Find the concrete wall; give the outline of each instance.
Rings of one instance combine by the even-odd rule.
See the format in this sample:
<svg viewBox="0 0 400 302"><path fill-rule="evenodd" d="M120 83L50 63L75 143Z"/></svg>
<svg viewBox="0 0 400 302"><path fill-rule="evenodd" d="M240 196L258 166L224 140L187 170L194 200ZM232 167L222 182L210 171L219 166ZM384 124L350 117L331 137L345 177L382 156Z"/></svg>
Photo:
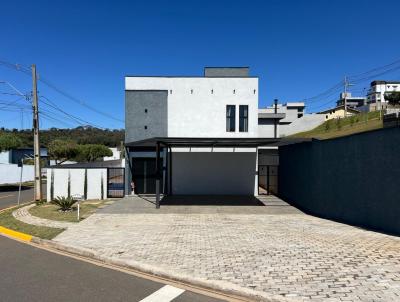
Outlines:
<svg viewBox="0 0 400 302"><path fill-rule="evenodd" d="M280 125L279 130L281 138L282 137L290 135L297 133L311 130L322 124L325 120L325 115L321 114L305 114L304 116L298 119L297 119L290 124L286 125Z"/></svg>
<svg viewBox="0 0 400 302"><path fill-rule="evenodd" d="M9 151L2 151L4 152L0 152L0 164L7 164L11 163L11 152Z"/></svg>
<svg viewBox="0 0 400 302"><path fill-rule="evenodd" d="M318 216L368 228L375 229L400 235L400 198L399 194L400 164L400 128L387 128L336 139L297 144L280 147L279 184L279 195L288 202L297 206L305 211Z"/></svg>
<svg viewBox="0 0 400 302"><path fill-rule="evenodd" d="M20 178L21 168L16 164L0 164L0 184L13 184L18 183L20 182ZM24 165L23 170L22 180L23 182L28 181L33 181L34 179L34 167L31 165Z"/></svg>
<svg viewBox="0 0 400 302"><path fill-rule="evenodd" d="M102 194L103 198L107 198L107 169L101 168L91 169L77 169L55 168L47 168L47 200L51 202L51 183L53 178L54 197L62 196L67 197L68 195L68 179L70 179L70 190L71 196L78 194L84 196L85 170L87 170L87 199L101 199ZM103 181L103 193L100 191L102 190L101 181Z"/></svg>
<svg viewBox="0 0 400 302"><path fill-rule="evenodd" d="M243 78L235 77L231 78L223 77L219 78L203 77L125 77L125 90L162 90L168 91L168 116L167 135L170 137L257 137L258 133L258 78L253 78L247 77ZM142 119L137 116L134 108L127 108L126 119L127 142L137 137L135 133L137 127L142 128L142 121L140 125L134 119ZM236 132L226 132L226 105L236 105ZM248 132L239 132L239 105L249 105ZM142 115L144 106L139 108L138 115ZM132 93L127 91L127 104ZM165 135L149 135L152 136L167 136ZM146 104L145 100L141 106Z"/></svg>
<svg viewBox="0 0 400 302"><path fill-rule="evenodd" d="M154 137L164 137L168 135L168 125L167 121L168 115L168 93L166 90L162 91L151 90L147 91L129 91L128 89L125 93L125 141L128 142Z"/></svg>
<svg viewBox="0 0 400 302"><path fill-rule="evenodd" d="M268 138L273 138L274 136L274 119L263 118L259 118L258 121L258 135L259 137ZM277 121L277 137L279 137L279 121Z"/></svg>
<svg viewBox="0 0 400 302"><path fill-rule="evenodd" d="M257 152L174 152L172 158L172 182L173 194L184 194L206 195L210 194L223 195L255 195L258 182L257 177Z"/></svg>

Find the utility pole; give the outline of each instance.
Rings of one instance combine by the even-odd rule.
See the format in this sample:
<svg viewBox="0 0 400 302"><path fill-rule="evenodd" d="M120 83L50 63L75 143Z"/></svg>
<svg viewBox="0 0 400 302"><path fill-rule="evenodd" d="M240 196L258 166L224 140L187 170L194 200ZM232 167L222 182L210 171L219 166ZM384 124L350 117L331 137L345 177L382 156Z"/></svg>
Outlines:
<svg viewBox="0 0 400 302"><path fill-rule="evenodd" d="M347 98L348 88L349 86L353 86L355 84L351 84L348 80L346 75L344 78L344 109L345 113L344 117L346 118L347 116Z"/></svg>
<svg viewBox="0 0 400 302"><path fill-rule="evenodd" d="M345 111L344 118L348 117L347 116L347 87L348 85L347 78L345 75L344 80L344 113Z"/></svg>
<svg viewBox="0 0 400 302"><path fill-rule="evenodd" d="M41 175L41 162L40 151L39 128L39 114L38 107L37 84L37 79L36 66L34 63L31 68L32 70L32 83L33 87L32 91L33 97L33 121L34 143L34 172L35 176L34 183L35 201L38 201L42 199Z"/></svg>

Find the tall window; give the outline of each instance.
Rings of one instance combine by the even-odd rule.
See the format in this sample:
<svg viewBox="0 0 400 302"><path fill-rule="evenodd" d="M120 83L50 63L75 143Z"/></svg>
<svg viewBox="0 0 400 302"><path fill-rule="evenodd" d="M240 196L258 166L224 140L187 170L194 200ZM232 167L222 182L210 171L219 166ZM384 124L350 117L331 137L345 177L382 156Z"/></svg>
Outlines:
<svg viewBox="0 0 400 302"><path fill-rule="evenodd" d="M235 132L235 105L227 105L226 108L226 131L229 132Z"/></svg>
<svg viewBox="0 0 400 302"><path fill-rule="evenodd" d="M248 105L240 105L239 108L239 132L248 132Z"/></svg>

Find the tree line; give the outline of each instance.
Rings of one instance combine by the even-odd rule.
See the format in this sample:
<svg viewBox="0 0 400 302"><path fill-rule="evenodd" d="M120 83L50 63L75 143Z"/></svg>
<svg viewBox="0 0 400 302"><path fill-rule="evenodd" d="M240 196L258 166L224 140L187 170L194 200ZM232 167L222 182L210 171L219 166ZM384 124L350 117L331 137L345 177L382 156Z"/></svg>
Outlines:
<svg viewBox="0 0 400 302"><path fill-rule="evenodd" d="M124 139L125 131L122 129L100 129L88 126L78 126L80 127L69 129L52 128L40 131L40 137L41 147L48 147L51 142L58 139L65 140L71 140L79 144L98 144L110 147L119 147ZM22 147L33 147L33 133L32 129L26 129L24 130L0 128L0 134L13 134L13 136L20 139Z"/></svg>

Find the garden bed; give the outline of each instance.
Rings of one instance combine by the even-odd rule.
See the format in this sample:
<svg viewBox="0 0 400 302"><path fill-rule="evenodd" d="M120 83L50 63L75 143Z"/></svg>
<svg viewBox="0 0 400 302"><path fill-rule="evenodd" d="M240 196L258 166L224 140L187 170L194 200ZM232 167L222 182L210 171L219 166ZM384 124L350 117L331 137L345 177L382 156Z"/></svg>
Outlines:
<svg viewBox="0 0 400 302"><path fill-rule="evenodd" d="M32 215L41 218L58 221L77 222L77 204L74 205L72 211L63 212L59 211L59 206L51 203L46 203L35 206L28 211ZM80 221L86 218L95 212L99 208L103 207L111 201L108 200L95 200L91 201L84 201L80 202Z"/></svg>

